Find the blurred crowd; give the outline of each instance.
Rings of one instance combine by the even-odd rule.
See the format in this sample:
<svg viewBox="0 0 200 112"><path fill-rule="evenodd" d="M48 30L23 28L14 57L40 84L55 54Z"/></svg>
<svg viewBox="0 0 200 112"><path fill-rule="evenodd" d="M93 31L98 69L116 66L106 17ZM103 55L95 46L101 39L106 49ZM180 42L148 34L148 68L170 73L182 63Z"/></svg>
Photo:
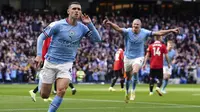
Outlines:
<svg viewBox="0 0 200 112"><path fill-rule="evenodd" d="M42 31L50 22L55 21L61 19L61 16L57 14L38 14L27 12L13 12L5 12L0 14L0 82L15 82L20 83L25 82L34 83L36 76L36 68L32 65L34 65L34 60L36 53L36 44L37 38ZM173 40L174 44L174 48L177 53L175 58L172 62L173 72L171 78L176 80L176 78L180 79L180 83L195 83L199 81L200 77L200 18L198 17L191 18L191 20L184 19L184 20L174 18L166 17L160 17L157 15L151 15L147 16L141 17L140 18L142 22L142 27L150 30L155 31L179 27L182 29L179 35L171 34L164 36L163 40L166 44L167 40ZM98 30L103 41L99 43L92 43L88 40L84 38L81 43L80 47L78 50L77 56L72 69L73 82L110 82L113 75L113 69L114 55L120 44L124 43L122 35L118 33L106 25L101 25L104 17L100 15L98 16L90 16L93 22ZM113 13L112 16L108 16L109 19L121 27L131 27L131 23L134 18L131 17L117 16ZM140 71L139 76L140 82L148 82L149 67L146 67L146 69ZM153 38L150 37L146 44L145 43L146 48L148 44L153 42Z"/></svg>

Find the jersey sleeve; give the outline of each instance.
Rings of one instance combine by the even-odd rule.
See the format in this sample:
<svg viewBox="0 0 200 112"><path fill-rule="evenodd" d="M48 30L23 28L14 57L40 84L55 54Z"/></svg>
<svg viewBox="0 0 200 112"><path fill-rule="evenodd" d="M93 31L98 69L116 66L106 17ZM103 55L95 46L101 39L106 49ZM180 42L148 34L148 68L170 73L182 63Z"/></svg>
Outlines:
<svg viewBox="0 0 200 112"><path fill-rule="evenodd" d="M120 57L123 62L124 56L124 51L121 51L120 53Z"/></svg>
<svg viewBox="0 0 200 112"><path fill-rule="evenodd" d="M152 46L149 45L146 51L149 52L150 52L150 47Z"/></svg>
<svg viewBox="0 0 200 112"><path fill-rule="evenodd" d="M45 58L44 58L48 50L50 44L51 38L46 38L43 45L42 50L42 57L43 61Z"/></svg>
<svg viewBox="0 0 200 112"><path fill-rule="evenodd" d="M163 54L167 54L167 49L165 45L163 45Z"/></svg>
<svg viewBox="0 0 200 112"><path fill-rule="evenodd" d="M143 29L143 31L146 35L146 37L148 37L152 36L152 31L145 29Z"/></svg>
<svg viewBox="0 0 200 112"><path fill-rule="evenodd" d="M93 24L94 23L91 23L87 24L87 26L82 24L83 35L81 36L84 36L90 39L90 41L96 42L100 42L101 40L101 38L97 30Z"/></svg>
<svg viewBox="0 0 200 112"><path fill-rule="evenodd" d="M122 33L124 36L128 34L128 29L124 28L122 28L122 32L124 33Z"/></svg>
<svg viewBox="0 0 200 112"><path fill-rule="evenodd" d="M91 31L89 29L86 25L82 25L83 35L83 36L88 37L91 35Z"/></svg>
<svg viewBox="0 0 200 112"><path fill-rule="evenodd" d="M152 50L152 46L150 44L147 49L147 53L149 53L149 55L152 55L151 48Z"/></svg>
<svg viewBox="0 0 200 112"><path fill-rule="evenodd" d="M58 22L54 22L50 23L43 31L43 33L46 37L50 37L54 34L58 32Z"/></svg>

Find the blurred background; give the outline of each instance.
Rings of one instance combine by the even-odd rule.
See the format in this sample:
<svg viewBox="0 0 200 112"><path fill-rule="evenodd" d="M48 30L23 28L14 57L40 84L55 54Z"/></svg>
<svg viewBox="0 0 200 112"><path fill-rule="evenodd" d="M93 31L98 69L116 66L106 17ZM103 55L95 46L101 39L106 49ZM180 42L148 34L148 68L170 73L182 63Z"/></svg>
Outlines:
<svg viewBox="0 0 200 112"><path fill-rule="evenodd" d="M192 84L200 83L200 0L76 0L81 3L83 12L89 15L99 32L103 40L101 43L90 43L88 39L83 39L77 54L76 60L74 63L72 73L74 83L109 83L113 75L113 69L114 55L120 44L124 42L122 35L113 30L108 26L104 27L102 24L103 19L107 17L112 21L122 27L131 27L132 20L135 18L141 19L143 27L153 31L168 29L177 27L181 27L181 33L177 35L171 34L165 36L163 42L167 43L167 40L171 40L175 43L174 48L177 53L175 58L172 63L173 68L173 72L170 79L170 84L183 84L194 83ZM36 44L37 38L44 28L51 22L67 17L67 4L73 0L1 0L0 5L0 83L35 83L37 78L36 74L36 70L33 65L36 54ZM140 70L139 75L140 83L148 83L148 76L150 68L147 66L145 70ZM153 43L151 38L146 42L145 49L149 43ZM79 77L80 73L86 74L84 77Z"/></svg>

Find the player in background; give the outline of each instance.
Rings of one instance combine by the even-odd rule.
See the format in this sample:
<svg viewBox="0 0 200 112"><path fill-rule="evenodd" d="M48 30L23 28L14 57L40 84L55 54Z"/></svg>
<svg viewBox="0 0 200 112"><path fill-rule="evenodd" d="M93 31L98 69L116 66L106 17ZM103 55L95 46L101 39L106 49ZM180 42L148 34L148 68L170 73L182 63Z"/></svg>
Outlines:
<svg viewBox="0 0 200 112"><path fill-rule="evenodd" d="M168 68L167 66L167 62L165 58L164 62L164 66L163 73L164 75L162 89L161 87L161 92L165 94L166 93L165 89L168 84L168 81L172 73L172 67ZM167 48L169 60L170 64L171 64L173 59L175 59L176 53L176 52L173 48L174 45L172 41L170 39L167 43Z"/></svg>
<svg viewBox="0 0 200 112"><path fill-rule="evenodd" d="M44 62L44 57L47 51L48 51L48 47L51 40L51 38L47 38L44 42L42 49L42 59ZM34 90L30 90L29 93L30 94L33 101L36 102L36 94L38 91L38 85ZM39 74L43 65L43 62L40 67L37 71L36 77L40 78L39 77ZM49 98L45 99L47 98L42 99L46 102L48 101L51 102L52 102L52 100L49 96Z"/></svg>
<svg viewBox="0 0 200 112"><path fill-rule="evenodd" d="M123 71L124 65L123 61L124 55L124 46L125 45L121 44L115 55L115 59L113 68L114 72L114 76L111 82L111 86L109 87L109 91L115 91L115 89L113 88L118 78L119 76L120 78L120 83L122 92L124 88L124 75L123 77L124 69Z"/></svg>
<svg viewBox="0 0 200 112"><path fill-rule="evenodd" d="M162 37L160 36L155 36L155 42L152 44L150 44L147 50L147 51L144 61L143 67L145 67L147 60L149 56L151 57L150 60L150 66L149 83L150 94L149 92L150 97L152 94L153 96L153 91L154 83L157 83L156 91L161 97L162 95L160 88L162 84L163 76L163 57L164 55L168 63L168 67L170 68L169 59L168 59L166 46L161 42Z"/></svg>
<svg viewBox="0 0 200 112"><path fill-rule="evenodd" d="M178 33L179 31L179 29L178 28L165 30L162 30L154 32L151 31L143 28L141 28L142 24L140 20L141 19L134 19L132 23L132 27L130 28L121 28L116 24L113 23L107 19L106 18L103 22L103 24L105 24L109 25L115 30L123 34L125 44L124 63L124 67L126 74L127 78L126 79L126 87L125 98L125 102L128 103L130 99L131 96L134 101L135 97L135 89L138 79L138 73L140 69L142 66L144 59L144 44L149 36L160 36L165 35L172 32L174 33ZM132 84L133 84L131 93L129 89L129 88L131 81L132 78Z"/></svg>

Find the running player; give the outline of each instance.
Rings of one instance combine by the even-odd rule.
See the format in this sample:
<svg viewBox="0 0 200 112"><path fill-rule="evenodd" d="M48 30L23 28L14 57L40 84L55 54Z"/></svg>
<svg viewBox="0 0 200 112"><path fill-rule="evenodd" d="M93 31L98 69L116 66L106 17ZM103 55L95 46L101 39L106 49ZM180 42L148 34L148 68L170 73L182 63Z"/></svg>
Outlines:
<svg viewBox="0 0 200 112"><path fill-rule="evenodd" d="M115 60L113 69L114 71L114 78L112 80L110 88L109 86L109 91L115 91L115 89L113 88L119 76L120 78L120 83L122 92L124 88L124 78L123 74L124 70L123 69L124 65L123 61L124 55L124 46L125 45L121 44L119 49L117 51L115 55Z"/></svg>
<svg viewBox="0 0 200 112"><path fill-rule="evenodd" d="M51 40L51 38L46 38L43 45L42 52L42 57L43 61L46 59L44 58L48 50ZM34 90L30 90L29 93L30 94L33 101L36 102L36 94L38 91L38 85ZM76 91L76 89L74 87L72 83L69 84L69 85L72 90L72 95L75 95ZM54 95L55 94L56 94L57 87L56 86L56 82L55 80L54 86L54 90L52 91ZM51 102L53 100L50 98L46 99L44 99L45 102L49 102L47 101ZM40 70L38 70L37 73L37 77L39 77ZM41 67L42 69L43 64Z"/></svg>
<svg viewBox="0 0 200 112"><path fill-rule="evenodd" d="M154 36L160 36L165 35L172 32L176 33L180 32L178 28L166 30L162 30L155 32L153 32L143 28L141 28L142 23L141 23L140 19L134 19L132 23L132 28L121 28L117 25L113 23L107 19L106 18L103 22L103 24L107 24L109 25L115 30L123 34L125 42L125 46L124 61L124 68L127 76L126 81L126 86L125 101L127 104L130 99L131 96L134 101L135 97L135 89L138 79L138 73L140 69L142 66L144 59L144 43L146 42L147 38L153 35ZM129 91L129 87L131 82L131 78L133 81L133 87L131 93ZM132 77L133 75L133 79Z"/></svg>
<svg viewBox="0 0 200 112"><path fill-rule="evenodd" d="M167 65L167 63L165 59L164 61L164 69L163 70L164 74L163 72L164 76L163 83L162 87L161 92L165 94L166 93L165 89L168 84L168 81L172 73L172 67L168 68ZM173 43L170 39L167 43L167 48L169 60L170 64L171 64L173 59L175 59L176 53L176 52L173 48Z"/></svg>
<svg viewBox="0 0 200 112"><path fill-rule="evenodd" d="M37 40L37 55L35 59L37 66L38 67L42 61L42 49L43 41L47 38L51 37L52 39L47 53L45 57L44 65L40 73L39 88L40 94L42 98L47 98L50 96L52 85L56 79L57 87L57 92L53 100L49 106L48 111L49 112L56 112L57 110L60 106L62 102L67 88L72 79L71 72L72 66L75 59L76 54L81 42L82 38L85 37L89 39L93 42L100 42L101 38L99 34L88 15L83 15L81 10L81 6L79 2L71 2L67 10L68 16L66 19L62 19L58 21L53 22L45 28L41 34L39 36Z"/></svg>

